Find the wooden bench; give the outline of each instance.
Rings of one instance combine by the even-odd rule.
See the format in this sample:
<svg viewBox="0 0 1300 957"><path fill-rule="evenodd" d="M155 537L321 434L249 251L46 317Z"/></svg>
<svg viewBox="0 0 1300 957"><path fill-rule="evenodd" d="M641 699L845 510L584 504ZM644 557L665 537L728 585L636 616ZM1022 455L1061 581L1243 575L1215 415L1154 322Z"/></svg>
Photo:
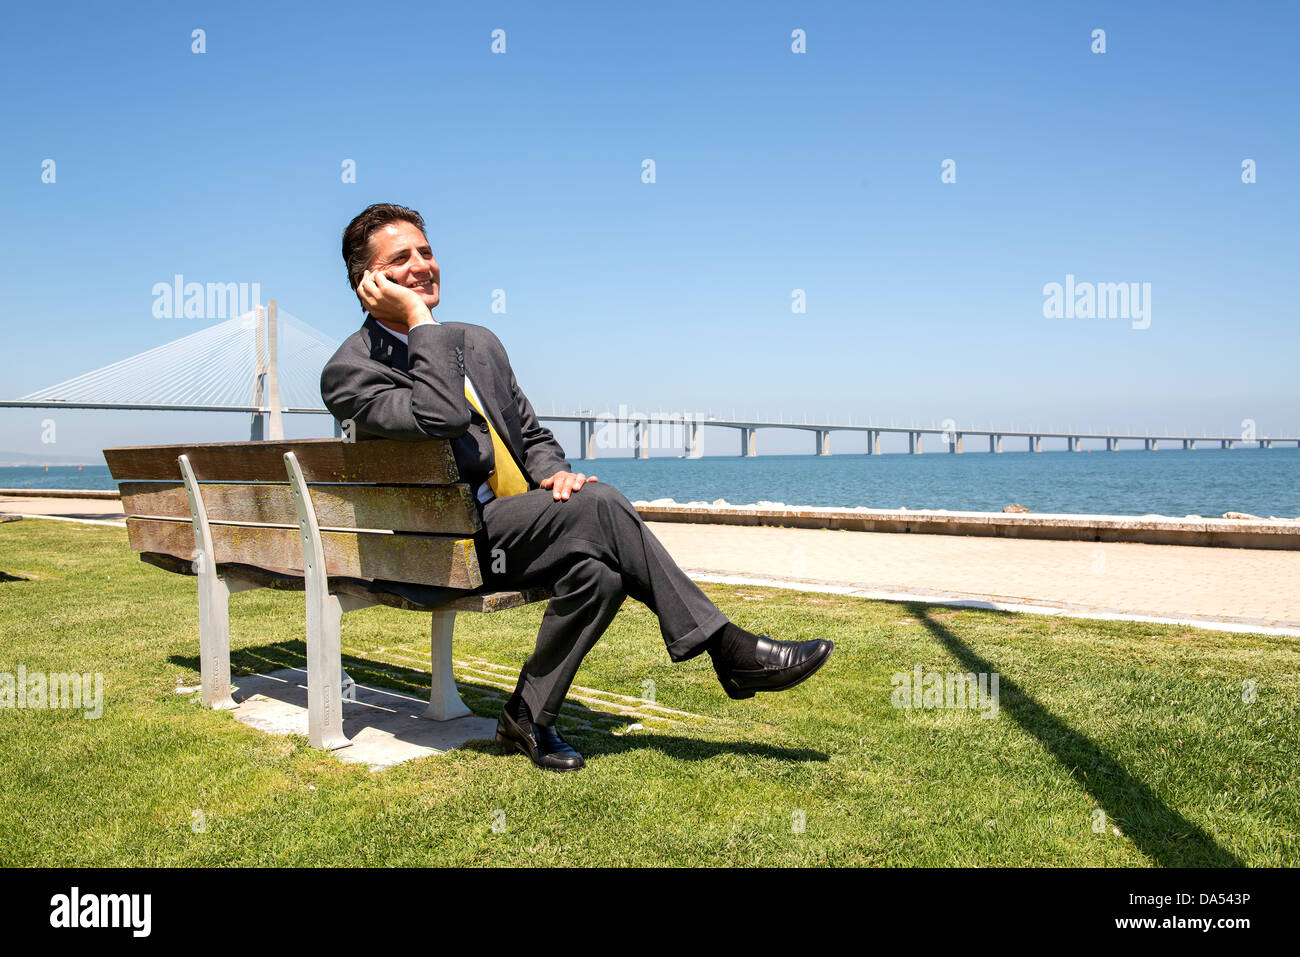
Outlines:
<svg viewBox="0 0 1300 957"><path fill-rule="evenodd" d="M431 694L425 718L448 721L471 713L459 696L452 670L452 643L457 611L491 612L550 598L550 590L489 591L484 588L473 535L482 526L470 487L461 481L447 441L414 442L313 439L281 442L251 442L111 448L103 451L112 475L119 484L130 545L144 561L169 571L198 576L201 700L209 708L231 708L228 598L234 593L260 587L305 591L309 738L312 745L333 750L351 744L342 729L342 707L349 683L341 662L341 614L375 604L431 613Z"/></svg>

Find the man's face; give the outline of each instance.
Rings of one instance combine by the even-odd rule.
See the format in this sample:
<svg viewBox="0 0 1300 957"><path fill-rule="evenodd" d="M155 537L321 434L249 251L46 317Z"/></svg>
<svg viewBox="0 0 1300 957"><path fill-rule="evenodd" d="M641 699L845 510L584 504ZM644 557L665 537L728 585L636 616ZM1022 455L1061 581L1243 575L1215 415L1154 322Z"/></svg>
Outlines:
<svg viewBox="0 0 1300 957"><path fill-rule="evenodd" d="M372 252L371 269L383 271L391 281L414 290L430 310L437 306L439 299L440 271L426 238L416 226L404 220L385 225L371 235L370 241Z"/></svg>

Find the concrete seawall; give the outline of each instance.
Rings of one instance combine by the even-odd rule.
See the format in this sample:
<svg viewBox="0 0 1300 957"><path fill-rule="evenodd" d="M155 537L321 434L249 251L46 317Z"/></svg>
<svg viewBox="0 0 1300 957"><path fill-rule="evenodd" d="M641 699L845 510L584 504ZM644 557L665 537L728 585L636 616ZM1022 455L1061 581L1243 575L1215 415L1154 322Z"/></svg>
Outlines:
<svg viewBox="0 0 1300 957"><path fill-rule="evenodd" d="M638 501L634 503L644 521L827 529L856 531L1040 539L1300 550L1300 519L1247 519L1225 518L1067 514L962 512L957 511L786 506L778 503L759 503L755 505L687 504Z"/></svg>
<svg viewBox="0 0 1300 957"><path fill-rule="evenodd" d="M7 496L21 498L49 498L95 500L120 500L120 493L116 490L39 489L0 489L0 496Z"/></svg>

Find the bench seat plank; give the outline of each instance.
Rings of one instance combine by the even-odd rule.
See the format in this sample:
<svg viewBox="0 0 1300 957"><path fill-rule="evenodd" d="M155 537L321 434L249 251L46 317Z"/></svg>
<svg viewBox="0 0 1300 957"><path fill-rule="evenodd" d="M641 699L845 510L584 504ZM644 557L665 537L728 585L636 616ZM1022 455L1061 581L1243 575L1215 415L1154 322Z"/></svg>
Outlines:
<svg viewBox="0 0 1300 957"><path fill-rule="evenodd" d="M460 480L450 443L443 439L415 442L380 439L346 443L336 439L306 439L277 442L217 443L105 448L104 454L113 477L119 481L182 481L177 458L186 454L198 482L285 482L284 453L294 452L307 482L451 485Z"/></svg>
<svg viewBox="0 0 1300 957"><path fill-rule="evenodd" d="M327 575L349 578L371 578L467 590L481 587L482 579L473 539L419 534L399 534L374 530L321 530ZM211 524L215 564L238 562L289 574L301 574L302 550L299 528L290 527ZM137 552L158 552L189 560L195 556L194 528L190 522L128 517L126 523L130 547Z"/></svg>
<svg viewBox="0 0 1300 957"><path fill-rule="evenodd" d="M330 582L331 591L366 599L378 604L410 611L459 611L489 613L553 598L553 590L543 587L527 587L517 590L494 591L483 587L472 591L467 591L363 579L333 578ZM218 573L250 581L262 587L288 591L303 591L304 577L236 563L218 563ZM142 561L167 571L191 576L195 574L192 562L169 554L142 552L139 557Z"/></svg>
<svg viewBox="0 0 1300 957"><path fill-rule="evenodd" d="M482 526L472 493L466 483L443 486L398 486L322 483L308 488L321 527L395 530L402 532L471 535ZM297 515L291 488L286 481L279 484L201 484L200 489L209 521L297 526ZM133 517L190 520L191 516L186 490L180 482L121 482L120 491L125 514Z"/></svg>

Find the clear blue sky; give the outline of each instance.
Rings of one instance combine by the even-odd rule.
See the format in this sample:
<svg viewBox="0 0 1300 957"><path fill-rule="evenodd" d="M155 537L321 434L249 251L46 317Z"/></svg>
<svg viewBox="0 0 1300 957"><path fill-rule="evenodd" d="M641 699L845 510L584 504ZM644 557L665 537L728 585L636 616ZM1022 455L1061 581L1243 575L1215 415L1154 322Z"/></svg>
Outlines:
<svg viewBox="0 0 1300 957"><path fill-rule="evenodd" d="M178 273L195 282L257 282L288 311L341 340L360 323L338 252L343 224L369 202L396 201L423 211L444 281L437 318L490 325L509 349L518 379L539 411L618 407L881 421L1230 431L1249 416L1263 433L1300 432L1297 392L1297 192L1300 4L492 3L373 6L319 3L28 4L7 9L2 52L0 195L3 199L0 398L16 397L194 331L201 321L152 317L153 285ZM246 417L60 412L58 454L81 454L111 444L247 438ZM1124 320L1044 319L1042 286L1070 274L1082 281L1151 283L1151 327L1138 331ZM40 412L0 410L0 449L40 452ZM762 451L809 451L811 436L764 432ZM290 434L323 434L324 422L297 420ZM807 290L807 314L791 314L794 288ZM807 54L791 53L792 29L806 30ZM942 160L956 160L957 183L940 182ZM1244 158L1256 160L1258 183L1241 183ZM641 183L642 159L656 161L657 183ZM193 28L206 30L206 54L191 53ZM57 183L41 183L41 162L57 161ZM506 315L489 311L495 288L507 293ZM506 30L506 54L490 52L495 28ZM343 160L356 160L357 183L341 182ZM1095 28L1105 29L1107 53L1090 52ZM732 451L728 432L705 451Z"/></svg>

